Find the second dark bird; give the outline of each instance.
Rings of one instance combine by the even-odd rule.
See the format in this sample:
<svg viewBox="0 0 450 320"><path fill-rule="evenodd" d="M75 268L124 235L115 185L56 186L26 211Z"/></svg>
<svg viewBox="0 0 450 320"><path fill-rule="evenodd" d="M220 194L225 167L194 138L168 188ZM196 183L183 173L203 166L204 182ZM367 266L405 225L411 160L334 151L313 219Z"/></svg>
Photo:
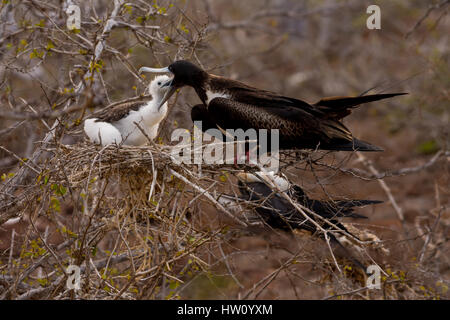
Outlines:
<svg viewBox="0 0 450 320"><path fill-rule="evenodd" d="M242 198L255 203L255 210L268 227L288 231L301 230L305 230L313 234L319 231L317 226L303 215L293 204L279 193L284 192L291 197L291 199L315 213L320 217L315 216L305 211L306 215L325 230L329 230L341 235L343 231L351 234L344 225L340 222L340 218L351 218L366 219L366 216L356 213L353 209L368 205L382 203L382 201L374 200L347 200L327 201L310 199L298 185L290 184L286 178L270 173L257 172L256 174L244 173L237 174L239 188ZM328 234L332 243L342 249L353 262L361 268L365 270L363 264L353 257L333 233L329 232ZM323 238L323 234L318 235Z"/></svg>
<svg viewBox="0 0 450 320"><path fill-rule="evenodd" d="M307 213L309 217L325 229L335 229L328 222L332 223L346 231L345 227L339 222L338 218L342 218L349 217L366 219L366 216L353 212L355 208L373 204L378 204L383 202L376 200L342 200L330 201L310 199L298 185L290 184L286 179L276 175L259 172L257 174L245 173L241 173L237 175L239 179L239 189L244 199L257 202L260 201L261 205L256 210L266 223L272 227L285 230L302 229L312 232L316 232L317 228L312 222L307 220L290 202L279 194L279 192L285 192L295 201L299 204L309 209L324 219L321 219Z"/></svg>

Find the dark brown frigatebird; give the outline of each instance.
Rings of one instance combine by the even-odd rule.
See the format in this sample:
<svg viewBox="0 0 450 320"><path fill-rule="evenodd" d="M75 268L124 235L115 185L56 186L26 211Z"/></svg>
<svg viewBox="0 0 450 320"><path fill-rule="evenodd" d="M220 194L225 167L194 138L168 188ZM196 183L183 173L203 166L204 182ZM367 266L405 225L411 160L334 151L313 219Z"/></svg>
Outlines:
<svg viewBox="0 0 450 320"><path fill-rule="evenodd" d="M271 172L257 172L256 174L246 173L241 173L236 176L239 178L238 187L243 199L256 203L255 211L269 227L286 231L301 230L305 230L313 234L317 232L317 226L296 209L295 206L279 193L284 191L293 200L317 214L320 218L305 211L306 215L313 220L325 230L334 230L338 233L346 232L351 234L339 220L339 218L350 218L366 219L366 216L354 212L354 208L374 204L382 203L382 201L374 200L341 200L331 201L310 199L298 185L292 184L285 178L279 175L276 175ZM343 249L354 262L360 267L365 270L362 264L356 259L352 257L347 250L340 242L334 234L330 232L329 235L331 242ZM335 225L341 230L336 231ZM325 237L322 233L320 237Z"/></svg>
<svg viewBox="0 0 450 320"><path fill-rule="evenodd" d="M316 227L312 222L307 220L288 200L278 194L285 191L293 200L309 209L324 219L324 220L311 215L310 217L325 229L329 229L333 227L325 222L328 221L343 229L341 230L347 231L343 225L339 223L338 218L343 218L348 217L362 219L366 219L366 216L354 212L354 208L374 204L382 203L382 201L374 200L320 200L310 199L305 193L302 188L295 184L291 184L284 178L271 172L267 173L259 172L255 174L247 173L241 173L237 175L239 180L239 190L245 199L251 201L264 201L263 206L257 208L257 211L269 226L285 230L302 229L312 232L316 232Z"/></svg>
<svg viewBox="0 0 450 320"><path fill-rule="evenodd" d="M382 151L381 148L360 140L353 137L350 131L340 120L351 113L351 109L361 104L401 95L406 93L375 94L352 97L336 97L324 98L313 104L297 99L281 95L273 92L252 87L238 81L210 74L194 64L183 60L179 60L164 68L154 68L142 67L138 72L173 73L173 78L166 83L170 88L162 102L163 103L179 88L186 86L193 87L205 107L195 106L192 111L193 120L201 120L224 130L231 129L256 129L279 129L279 149L315 149L345 151ZM207 130L209 126L203 126L202 130Z"/></svg>

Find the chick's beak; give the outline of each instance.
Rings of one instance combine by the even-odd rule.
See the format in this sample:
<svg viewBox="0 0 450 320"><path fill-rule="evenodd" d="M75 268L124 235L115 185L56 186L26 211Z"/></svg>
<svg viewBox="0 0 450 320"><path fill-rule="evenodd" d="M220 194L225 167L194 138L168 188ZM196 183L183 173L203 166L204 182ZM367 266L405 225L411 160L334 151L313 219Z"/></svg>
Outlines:
<svg viewBox="0 0 450 320"><path fill-rule="evenodd" d="M164 83L161 87L164 88L172 85L173 79L174 78L170 79Z"/></svg>
<svg viewBox="0 0 450 320"><path fill-rule="evenodd" d="M162 106L175 92L177 88L173 84L173 79L170 79L162 86L163 88L168 87L170 88L166 91L166 92L158 107L158 112Z"/></svg>

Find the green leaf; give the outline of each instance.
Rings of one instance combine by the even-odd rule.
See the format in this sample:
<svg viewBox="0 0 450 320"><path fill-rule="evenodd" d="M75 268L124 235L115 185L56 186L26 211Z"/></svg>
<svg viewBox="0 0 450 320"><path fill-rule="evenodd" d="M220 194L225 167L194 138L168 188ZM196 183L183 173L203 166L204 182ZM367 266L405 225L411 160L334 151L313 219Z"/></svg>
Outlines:
<svg viewBox="0 0 450 320"><path fill-rule="evenodd" d="M435 153L440 149L439 146L435 140L430 140L420 144L417 148L417 152L420 154L427 155L433 154Z"/></svg>
<svg viewBox="0 0 450 320"><path fill-rule="evenodd" d="M174 280L173 282L172 280L169 284L169 288L172 290L175 290L180 284L179 282Z"/></svg>
<svg viewBox="0 0 450 320"><path fill-rule="evenodd" d="M189 29L183 24L181 24L179 28L181 30L187 34L189 33Z"/></svg>
<svg viewBox="0 0 450 320"><path fill-rule="evenodd" d="M50 205L53 210L59 212L60 212L61 209L60 202L57 198L53 197L51 197L50 201Z"/></svg>
<svg viewBox="0 0 450 320"><path fill-rule="evenodd" d="M55 46L52 42L52 41L49 40L47 43L46 49L47 51L53 48L55 48Z"/></svg>
<svg viewBox="0 0 450 320"><path fill-rule="evenodd" d="M41 19L39 23L35 24L35 26L41 27L45 27L45 20Z"/></svg>
<svg viewBox="0 0 450 320"><path fill-rule="evenodd" d="M30 54L30 59L37 58L43 58L44 52L39 52L38 50L34 49L33 50Z"/></svg>

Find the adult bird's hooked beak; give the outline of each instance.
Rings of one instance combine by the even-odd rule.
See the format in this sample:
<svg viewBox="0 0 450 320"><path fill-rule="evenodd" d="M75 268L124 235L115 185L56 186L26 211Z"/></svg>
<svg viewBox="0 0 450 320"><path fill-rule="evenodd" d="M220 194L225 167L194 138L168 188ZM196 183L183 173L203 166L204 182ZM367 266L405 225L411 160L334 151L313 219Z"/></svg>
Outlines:
<svg viewBox="0 0 450 320"><path fill-rule="evenodd" d="M172 86L173 80L174 79L170 79L161 87L165 87L169 86L170 87L168 91L165 94L158 107L158 112L162 106L174 93L176 91L176 87ZM140 75L142 72L159 73L172 73L169 69L168 67L161 68L157 68L141 67L138 71Z"/></svg>
<svg viewBox="0 0 450 320"><path fill-rule="evenodd" d="M171 72L168 67L161 68L157 68L141 67L138 72L140 74L144 72L159 73L167 73Z"/></svg>

